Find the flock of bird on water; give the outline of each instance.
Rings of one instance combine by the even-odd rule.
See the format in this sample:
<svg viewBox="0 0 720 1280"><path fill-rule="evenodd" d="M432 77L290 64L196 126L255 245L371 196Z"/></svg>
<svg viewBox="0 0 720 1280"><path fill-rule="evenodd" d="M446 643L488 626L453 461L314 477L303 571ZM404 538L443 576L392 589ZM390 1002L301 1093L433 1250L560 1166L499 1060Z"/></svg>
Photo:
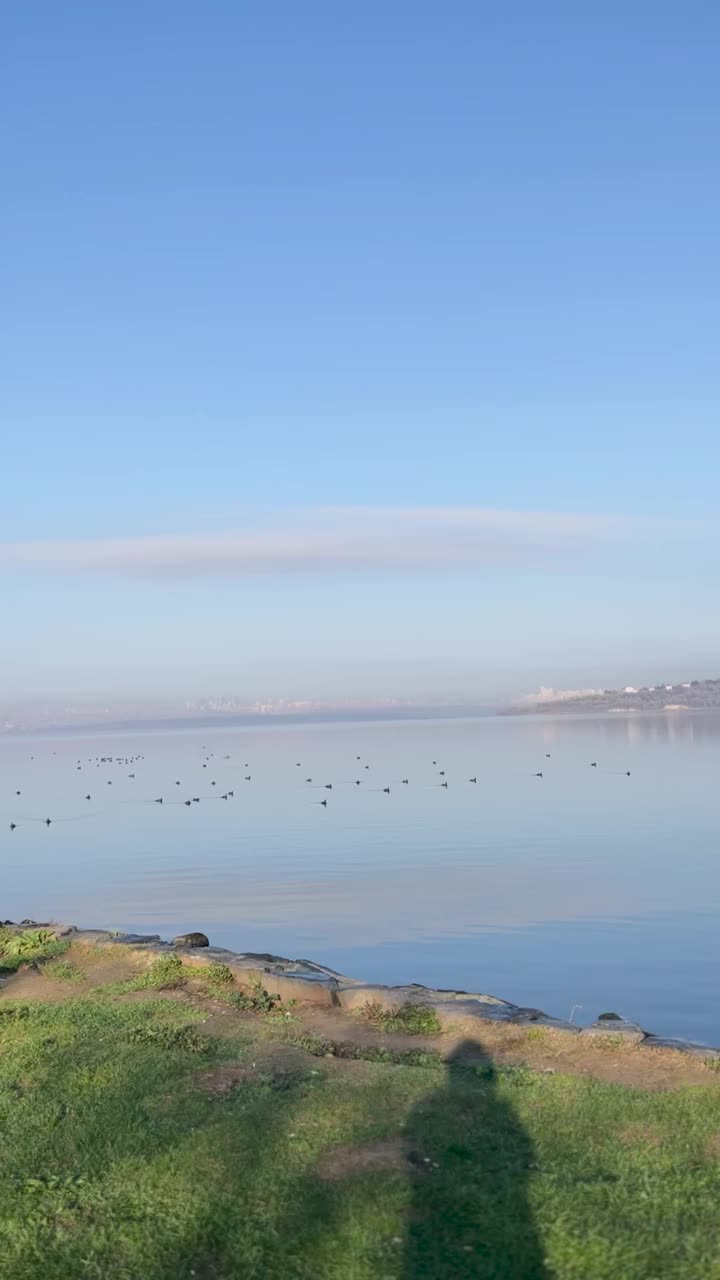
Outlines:
<svg viewBox="0 0 720 1280"><path fill-rule="evenodd" d="M166 804L182 805L189 808L206 800L233 800L235 793L234 788L223 792L212 792L206 795L177 800L159 796L145 802L161 805ZM127 756L103 756L89 757L85 764L99 768L106 766L132 767L145 760L145 755L138 754ZM20 817L18 821L11 821L9 825L12 832L25 823L39 823L48 828L55 822L77 821L85 814L76 818ZM446 790L449 784L444 769L439 769L437 760L433 760L432 764L437 770L437 777L444 779L435 785ZM312 777L307 777L304 783L316 789L333 790L334 783L314 784ZM216 753L210 752L202 761L202 769L208 769ZM345 780L342 785L361 786L363 779ZM371 789L388 795L392 792L390 785ZM630 770L609 770L608 772L630 777ZM324 798L312 802L327 809L329 799ZM85 766L81 759L77 759L75 766L76 771L82 771ZM542 770L525 776L542 779L544 775ZM399 785L410 786L410 778L397 779ZM243 775L244 783L252 783L252 774ZM135 781L136 775L134 768L127 775L128 779ZM477 784L477 775L465 780L470 784ZM598 769L598 761L589 761L589 768ZM92 792L83 796L85 801L92 801ZM224 763L232 757L228 753L222 757ZM105 779L107 787L113 785L113 779ZM175 779L174 786L181 787L181 779ZM370 763L362 765L364 771L370 770ZM210 786L216 788L216 780L210 780ZM16 789L15 794L19 798L23 791ZM302 768L302 762L298 761L295 768ZM361 763L361 755L356 755L356 761ZM551 759L550 753L545 753L545 759ZM245 761L244 768L249 769L249 764Z"/></svg>

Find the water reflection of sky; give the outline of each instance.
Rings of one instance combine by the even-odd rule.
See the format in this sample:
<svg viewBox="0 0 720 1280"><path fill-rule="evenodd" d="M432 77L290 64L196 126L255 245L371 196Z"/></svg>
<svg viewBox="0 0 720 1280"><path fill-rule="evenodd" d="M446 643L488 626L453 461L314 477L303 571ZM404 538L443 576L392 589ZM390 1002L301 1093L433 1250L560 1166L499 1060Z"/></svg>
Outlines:
<svg viewBox="0 0 720 1280"><path fill-rule="evenodd" d="M482 988L565 1015L579 1001L589 1016L611 1006L664 1030L720 1041L720 1020L710 988L712 945L720 899L715 823L720 716L669 714L644 717L482 719L473 721L265 727L232 730L4 740L0 746L0 810L4 913L167 932L203 927L222 945L312 956L368 978ZM134 767L95 765L95 756L144 754ZM187 809L181 801L196 794L202 802ZM231 787L235 800L216 798Z"/></svg>

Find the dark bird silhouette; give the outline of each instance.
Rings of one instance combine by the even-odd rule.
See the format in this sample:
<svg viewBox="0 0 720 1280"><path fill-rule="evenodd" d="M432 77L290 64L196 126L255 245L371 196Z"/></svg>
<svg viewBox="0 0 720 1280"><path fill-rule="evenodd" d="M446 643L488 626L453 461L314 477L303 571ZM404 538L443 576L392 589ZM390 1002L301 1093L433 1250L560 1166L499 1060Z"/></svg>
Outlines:
<svg viewBox="0 0 720 1280"><path fill-rule="evenodd" d="M198 803L200 802L200 798L198 797L193 797L192 799L194 803Z"/></svg>
<svg viewBox="0 0 720 1280"><path fill-rule="evenodd" d="M10 829L11 831L15 829L16 829L17 824L16 824L13 822L11 822L10 825Z"/></svg>
<svg viewBox="0 0 720 1280"><path fill-rule="evenodd" d="M91 795L89 794L84 797L88 802L91 798Z"/></svg>
<svg viewBox="0 0 720 1280"><path fill-rule="evenodd" d="M21 791L19 790L17 790L16 793L17 796L19 796L21 795Z"/></svg>
<svg viewBox="0 0 720 1280"><path fill-rule="evenodd" d="M205 770L207 768L207 764L205 763L204 762L202 766Z"/></svg>
<svg viewBox="0 0 720 1280"><path fill-rule="evenodd" d="M251 780L251 775L246 775L248 776L245 776L244 780L249 781ZM215 785L214 782L213 785Z"/></svg>
<svg viewBox="0 0 720 1280"><path fill-rule="evenodd" d="M211 782L211 786L216 786L216 782L214 780L212 781Z"/></svg>
<svg viewBox="0 0 720 1280"><path fill-rule="evenodd" d="M442 783L439 785L443 788L448 789L448 782L446 781Z"/></svg>
<svg viewBox="0 0 720 1280"><path fill-rule="evenodd" d="M390 794L390 788L388 787L384 788L383 789L383 793L388 794Z"/></svg>
<svg viewBox="0 0 720 1280"><path fill-rule="evenodd" d="M323 799L318 803L324 807L327 807L327 799Z"/></svg>
<svg viewBox="0 0 720 1280"><path fill-rule="evenodd" d="M546 753L545 758L549 759L551 758L550 753Z"/></svg>
<svg viewBox="0 0 720 1280"><path fill-rule="evenodd" d="M437 765L437 761L435 760L432 761L433 766L435 766Z"/></svg>
<svg viewBox="0 0 720 1280"><path fill-rule="evenodd" d="M301 762L296 762L296 767L301 767Z"/></svg>
<svg viewBox="0 0 720 1280"><path fill-rule="evenodd" d="M180 786L180 780L176 780L175 784L176 786Z"/></svg>
<svg viewBox="0 0 720 1280"><path fill-rule="evenodd" d="M358 760L358 761L362 758L359 756L360 755L356 756L356 760Z"/></svg>
<svg viewBox="0 0 720 1280"><path fill-rule="evenodd" d="M408 785L409 783L409 779L406 778L401 780L403 785Z"/></svg>
<svg viewBox="0 0 720 1280"><path fill-rule="evenodd" d="M370 767L369 764L367 764L363 767L367 770L369 770Z"/></svg>
<svg viewBox="0 0 720 1280"><path fill-rule="evenodd" d="M306 783L312 783L312 778L306 778Z"/></svg>
<svg viewBox="0 0 720 1280"><path fill-rule="evenodd" d="M157 798L154 802L158 804L162 804L163 803L163 799L161 798Z"/></svg>
<svg viewBox="0 0 720 1280"><path fill-rule="evenodd" d="M51 824L51 819L47 818L45 821L45 824L48 828Z"/></svg>
<svg viewBox="0 0 720 1280"><path fill-rule="evenodd" d="M631 772L630 771L626 771L626 776L631 776Z"/></svg>
<svg viewBox="0 0 720 1280"><path fill-rule="evenodd" d="M591 762L590 767L597 768L597 762Z"/></svg>
<svg viewBox="0 0 720 1280"><path fill-rule="evenodd" d="M542 772L539 772L534 775L534 776L540 778L544 777Z"/></svg>
<svg viewBox="0 0 720 1280"><path fill-rule="evenodd" d="M135 773L132 773L127 776L131 779L135 779Z"/></svg>
<svg viewBox="0 0 720 1280"><path fill-rule="evenodd" d="M477 782L477 777L473 777L468 780L468 782L476 784Z"/></svg>
<svg viewBox="0 0 720 1280"><path fill-rule="evenodd" d="M440 769L438 777L439 776L445 776L445 771Z"/></svg>
<svg viewBox="0 0 720 1280"><path fill-rule="evenodd" d="M327 789L332 789L333 784L324 784L326 790Z"/></svg>
<svg viewBox="0 0 720 1280"><path fill-rule="evenodd" d="M112 785L112 781L110 780L106 780L106 784L108 785Z"/></svg>
<svg viewBox="0 0 720 1280"><path fill-rule="evenodd" d="M223 793L220 798L225 801L229 798L228 797L227 793Z"/></svg>
<svg viewBox="0 0 720 1280"><path fill-rule="evenodd" d="M184 803L185 806L190 807L192 802L190 801L192 800L186 800Z"/></svg>
<svg viewBox="0 0 720 1280"><path fill-rule="evenodd" d="M230 790L227 794L231 797L234 797L234 790Z"/></svg>

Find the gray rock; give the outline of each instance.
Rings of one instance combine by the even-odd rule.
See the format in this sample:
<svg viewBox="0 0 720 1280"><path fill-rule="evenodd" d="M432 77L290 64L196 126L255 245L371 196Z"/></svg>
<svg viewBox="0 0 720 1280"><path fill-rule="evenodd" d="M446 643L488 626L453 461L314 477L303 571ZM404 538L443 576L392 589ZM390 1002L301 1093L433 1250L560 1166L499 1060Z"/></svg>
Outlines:
<svg viewBox="0 0 720 1280"><path fill-rule="evenodd" d="M600 1018L588 1027L582 1029L580 1033L581 1037L594 1038L618 1037L625 1043L639 1043L645 1040L646 1032L639 1025L617 1017L611 1018Z"/></svg>
<svg viewBox="0 0 720 1280"><path fill-rule="evenodd" d="M173 945L179 947L209 947L209 940L205 934L200 932L191 932L186 934L177 936L173 940Z"/></svg>
<svg viewBox="0 0 720 1280"><path fill-rule="evenodd" d="M677 1050L702 1059L715 1060L720 1059L720 1050L695 1042L675 1038L658 1036L647 1034L643 1044L648 1047L665 1048Z"/></svg>
<svg viewBox="0 0 720 1280"><path fill-rule="evenodd" d="M136 946L164 946L168 945L161 942L160 935L118 934L108 935L110 943L125 945Z"/></svg>

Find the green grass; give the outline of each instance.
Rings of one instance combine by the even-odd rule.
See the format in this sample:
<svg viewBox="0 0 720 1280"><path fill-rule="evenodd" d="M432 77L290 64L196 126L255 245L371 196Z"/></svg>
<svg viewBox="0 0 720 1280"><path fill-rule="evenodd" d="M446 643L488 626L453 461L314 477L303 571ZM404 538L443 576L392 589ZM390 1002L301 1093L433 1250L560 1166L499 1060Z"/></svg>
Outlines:
<svg viewBox="0 0 720 1280"><path fill-rule="evenodd" d="M258 978L251 979L246 989L241 990L236 987L233 973L227 965L216 963L205 965L185 965L178 954L167 952L157 957L147 970L128 979L106 984L97 990L107 999L133 991L168 990L184 987L190 977L199 981L198 986L201 994L212 996L240 1010L269 1013L274 1010L280 997L267 992Z"/></svg>
<svg viewBox="0 0 720 1280"><path fill-rule="evenodd" d="M43 964L43 971L46 976L56 981L73 984L82 983L85 979L82 969L71 961L62 958Z"/></svg>
<svg viewBox="0 0 720 1280"><path fill-rule="evenodd" d="M303 1049L307 1053L317 1057L336 1057L340 1059L434 1068L442 1070L442 1061L439 1054L432 1050L413 1049L403 1050L395 1050L382 1045L369 1045L353 1042L342 1042L334 1041L316 1033L298 1029L291 1023L281 1029L278 1038L287 1043Z"/></svg>
<svg viewBox="0 0 720 1280"><path fill-rule="evenodd" d="M406 1034L429 1035L438 1035L442 1029L436 1012L431 1006L410 1002L405 1003L397 1009L388 1010L376 1002L367 1002L360 1012L362 1016L376 1029L388 1032L401 1032Z"/></svg>
<svg viewBox="0 0 720 1280"><path fill-rule="evenodd" d="M97 989L105 998L110 998L130 992L146 990L167 990L181 988L186 982L187 972L180 957L171 951L157 956L146 970L130 978L105 984Z"/></svg>
<svg viewBox="0 0 720 1280"><path fill-rule="evenodd" d="M201 979L203 987L211 992L224 991L234 984L234 974L227 964L212 962L205 965L185 966L186 972Z"/></svg>
<svg viewBox="0 0 720 1280"><path fill-rule="evenodd" d="M293 1058L291 1074L273 1073L272 1054L285 1051L268 1020L238 1021L236 1040L217 1040L203 1031L201 1012L184 1003L156 1000L149 996L128 1005L91 995L50 1004L0 1000L0 1253L3 1275L20 1280L404 1280L718 1280L720 1219L720 1086L710 1074L707 1087L653 1095L573 1077L494 1067L488 1058L469 1066L364 1061L361 1068L317 1057ZM333 1149L397 1140L403 1141L410 1159L331 1182L318 1176L318 1163ZM221 1093L200 1086L222 1064L242 1067L236 1086Z"/></svg>

